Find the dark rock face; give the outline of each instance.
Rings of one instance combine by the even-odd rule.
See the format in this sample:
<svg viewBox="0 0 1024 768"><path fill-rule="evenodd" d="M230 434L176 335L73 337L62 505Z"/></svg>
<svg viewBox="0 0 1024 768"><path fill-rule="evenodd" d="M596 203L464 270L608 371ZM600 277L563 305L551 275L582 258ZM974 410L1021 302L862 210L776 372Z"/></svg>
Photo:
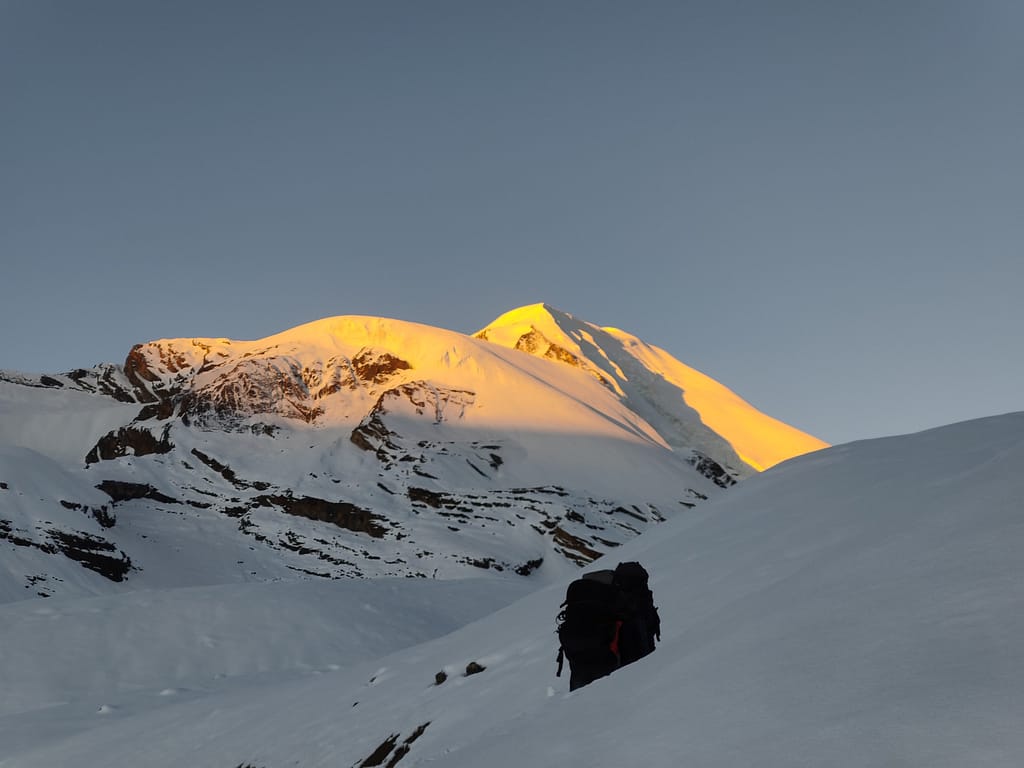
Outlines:
<svg viewBox="0 0 1024 768"><path fill-rule="evenodd" d="M109 433L99 440L86 456L86 465L129 455L141 456L152 454L165 454L173 450L173 445L168 438L169 428L164 429L160 438L156 437L146 428L128 426Z"/></svg>
<svg viewBox="0 0 1024 768"><path fill-rule="evenodd" d="M407 495L411 502L424 504L435 509L440 509L444 507L453 508L457 507L460 503L457 499L453 500L440 493L417 487L409 487L407 490Z"/></svg>
<svg viewBox="0 0 1024 768"><path fill-rule="evenodd" d="M193 448L191 452L194 456L219 474L226 480L231 483L236 487L249 487L247 483L239 481L235 473L231 468L202 452L197 449Z"/></svg>
<svg viewBox="0 0 1024 768"><path fill-rule="evenodd" d="M148 484L144 484L128 482L105 480L95 487L107 494L115 503L138 499L148 499L165 503L178 504L177 500L163 494Z"/></svg>
<svg viewBox="0 0 1024 768"><path fill-rule="evenodd" d="M402 450L396 441L398 437L386 427L381 418L383 411L380 399L367 416L352 432L350 436L351 442L363 450L378 453L378 458L385 462L389 457L388 451L394 453Z"/></svg>
<svg viewBox="0 0 1024 768"><path fill-rule="evenodd" d="M382 538L388 529L382 523L386 519L346 501L330 501L306 496L302 497L293 497L289 495L264 495L254 498L254 506L276 506L287 514L329 523L345 529L359 533L364 533L374 538Z"/></svg>
<svg viewBox="0 0 1024 768"><path fill-rule="evenodd" d="M577 356L564 348L548 340L545 336L535 329L519 337L514 349L533 354L541 353L543 357L565 363L575 367L580 367L580 361Z"/></svg>
<svg viewBox="0 0 1024 768"><path fill-rule="evenodd" d="M67 557L78 562L84 567L97 573L115 582L122 582L132 567L131 560L111 543L101 538L82 533L77 534L55 530L50 532L51 539L56 547Z"/></svg>
<svg viewBox="0 0 1024 768"><path fill-rule="evenodd" d="M154 404L148 404L144 406L136 417L136 421L146 421L151 419L164 420L171 418L174 414L174 404L170 399L166 399Z"/></svg>
<svg viewBox="0 0 1024 768"><path fill-rule="evenodd" d="M320 368L304 367L301 372L303 382L312 399L321 400L344 390L353 391L359 387L355 374L344 357L332 357Z"/></svg>
<svg viewBox="0 0 1024 768"><path fill-rule="evenodd" d="M32 376L0 371L0 381L6 381L27 387L51 389L68 389L106 396L120 402L129 403L137 402L120 368L111 364L101 364L89 369L77 369L56 376L44 375Z"/></svg>
<svg viewBox="0 0 1024 768"><path fill-rule="evenodd" d="M542 333L535 328L533 328L518 339L514 348L532 355L541 357L568 365L585 371L594 377L604 386L612 388L611 384L603 373L592 366L571 351L551 341ZM486 333L479 333L476 337L486 340Z"/></svg>
<svg viewBox="0 0 1024 768"><path fill-rule="evenodd" d="M119 582L123 581L132 568L131 560L112 543L101 538L84 532L52 529L41 531L46 540L39 541L13 529L11 521L0 520L0 540L7 541L16 546L33 548L50 555L61 554L112 581Z"/></svg>
<svg viewBox="0 0 1024 768"><path fill-rule="evenodd" d="M736 484L737 479L718 463L709 457L695 450L693 456L689 459L688 463L696 469L700 474L709 479L721 488L727 488Z"/></svg>
<svg viewBox="0 0 1024 768"><path fill-rule="evenodd" d="M80 369L72 371L67 374L79 388L111 397L121 402L130 403L136 402L136 396L124 387L116 367L108 364L102 364L90 370Z"/></svg>
<svg viewBox="0 0 1024 768"><path fill-rule="evenodd" d="M191 342L204 352L201 365L190 364L187 356L173 346L161 343L138 345L129 353L124 366L125 376L135 389L138 401L148 404L139 415L138 420L171 418L175 414L187 425L208 429L240 430L246 428L243 422L256 415L273 415L312 424L324 414L324 407L317 402L342 391L381 385L412 367L407 361L387 352L364 348L350 360L343 356L333 357L325 363L304 364L290 356L277 354L273 348L239 357L213 349L197 341Z"/></svg>
<svg viewBox="0 0 1024 768"><path fill-rule="evenodd" d="M525 576L529 575L543 564L543 558L539 558L528 561L514 569L514 570L518 575Z"/></svg>
<svg viewBox="0 0 1024 768"><path fill-rule="evenodd" d="M447 420L453 420L461 418L465 410L475 402L476 395L473 391L440 388L421 381L413 381L389 389L382 393L369 413L353 431L350 438L354 444L365 450L377 453L381 462L397 460L402 448L399 437L386 426L383 419L388 413L408 403L417 416L425 416L437 424Z"/></svg>
<svg viewBox="0 0 1024 768"><path fill-rule="evenodd" d="M134 386L136 399L140 402L145 403L157 402L160 398L150 390L150 386L154 383L161 381L160 376L150 367L148 358L143 354L144 345L136 345L130 351L123 366L125 374L130 383Z"/></svg>
<svg viewBox="0 0 1024 768"><path fill-rule="evenodd" d="M12 521L0 519L0 540L4 540L8 541L16 546L34 546L38 548L39 545L31 539L25 537L13 528Z"/></svg>
<svg viewBox="0 0 1024 768"><path fill-rule="evenodd" d="M238 428L245 419L258 414L274 414L312 424L323 412L323 408L309 404L311 397L297 365L280 362L277 366L264 361L243 361L227 372L219 376L210 384L190 391L182 397L178 411L184 423L202 427L219 427Z"/></svg>
<svg viewBox="0 0 1024 768"><path fill-rule="evenodd" d="M429 721L417 727L402 743L398 745L399 733L394 733L389 736L368 756L364 760L357 764L355 768L372 768L376 766L384 766L384 768L395 768L399 761L408 754L414 742L424 733L430 723Z"/></svg>
<svg viewBox="0 0 1024 768"><path fill-rule="evenodd" d="M103 528L111 528L115 526L116 522L116 518L106 505L96 508L74 502L70 502L65 500L60 500L61 505L66 508L81 511L95 519Z"/></svg>
<svg viewBox="0 0 1024 768"><path fill-rule="evenodd" d="M583 539L568 532L560 526L556 526L553 531L553 539L558 548L564 556L582 566L591 562L601 556L600 552L594 549Z"/></svg>
<svg viewBox="0 0 1024 768"><path fill-rule="evenodd" d="M213 381L200 387L184 390L176 396L178 414L186 424L211 428L238 428L245 419L260 414L271 414L311 424L324 414L324 407L317 402L346 389L353 390L364 385L378 385L386 382L399 372L412 369L409 363L389 353L364 349L350 361L342 357L331 358L326 364L316 367L303 366L288 357L261 357L220 364L204 364L203 371L221 370ZM144 368L136 372L136 378L143 378L149 371ZM170 365L177 363L172 357Z"/></svg>
<svg viewBox="0 0 1024 768"><path fill-rule="evenodd" d="M369 383L382 384L386 382L400 371L413 369L408 362L386 352L377 352L372 350L362 349L352 360L352 367L360 381Z"/></svg>

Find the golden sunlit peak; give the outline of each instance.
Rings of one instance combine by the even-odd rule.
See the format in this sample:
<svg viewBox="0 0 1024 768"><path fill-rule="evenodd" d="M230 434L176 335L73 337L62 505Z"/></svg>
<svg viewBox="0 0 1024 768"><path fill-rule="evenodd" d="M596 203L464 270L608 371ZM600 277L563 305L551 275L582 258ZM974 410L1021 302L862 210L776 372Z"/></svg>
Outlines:
<svg viewBox="0 0 1024 768"><path fill-rule="evenodd" d="M699 433L709 446L724 441L739 460L754 470L761 471L791 457L826 447L826 443L759 411L723 385L681 362L668 353L619 328L595 326L555 309L545 303L535 303L506 312L476 336L507 347L519 349L585 370L596 377L619 396L628 398L631 391L638 400L647 397L651 388L676 393L680 421L686 421L687 413L696 415L703 430L688 430L679 444L692 444ZM529 334L541 334L552 346L521 343ZM662 406L671 411L677 407L667 400ZM566 356L550 353L554 347L566 352Z"/></svg>
<svg viewBox="0 0 1024 768"><path fill-rule="evenodd" d="M483 329L477 332L475 336L504 346L515 347L520 338L529 333L536 331L551 341L561 344L571 344L561 327L559 321L571 320L572 316L556 309L545 303L540 302L511 310L503 314Z"/></svg>
<svg viewBox="0 0 1024 768"><path fill-rule="evenodd" d="M567 315L543 302L539 302L514 309L503 314L490 324L490 327L504 325L533 323L537 321L550 322L555 314Z"/></svg>

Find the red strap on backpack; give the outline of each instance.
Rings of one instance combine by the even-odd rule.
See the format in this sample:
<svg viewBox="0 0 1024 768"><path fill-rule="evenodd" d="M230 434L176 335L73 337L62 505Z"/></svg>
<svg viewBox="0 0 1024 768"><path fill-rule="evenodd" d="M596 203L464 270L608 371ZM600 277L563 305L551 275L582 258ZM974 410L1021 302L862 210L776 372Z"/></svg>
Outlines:
<svg viewBox="0 0 1024 768"><path fill-rule="evenodd" d="M615 655L617 659L620 657L619 646L619 637L621 628L623 625L623 621L617 620L615 624L615 629L613 637L610 644L610 649Z"/></svg>

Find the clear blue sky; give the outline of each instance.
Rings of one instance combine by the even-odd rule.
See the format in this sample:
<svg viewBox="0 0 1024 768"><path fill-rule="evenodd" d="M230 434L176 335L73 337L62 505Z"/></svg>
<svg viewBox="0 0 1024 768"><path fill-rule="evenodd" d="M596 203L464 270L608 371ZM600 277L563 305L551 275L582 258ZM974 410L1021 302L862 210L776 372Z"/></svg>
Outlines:
<svg viewBox="0 0 1024 768"><path fill-rule="evenodd" d="M716 378L766 412L833 443L912 430L1024 408L1024 4L1011 0L837 2L532 2L197 2L0 0L0 368L47 373L123 360L133 343L168 337L208 336L253 339L331 315L371 313L472 333L508 309L541 300L593 323L624 328Z"/></svg>

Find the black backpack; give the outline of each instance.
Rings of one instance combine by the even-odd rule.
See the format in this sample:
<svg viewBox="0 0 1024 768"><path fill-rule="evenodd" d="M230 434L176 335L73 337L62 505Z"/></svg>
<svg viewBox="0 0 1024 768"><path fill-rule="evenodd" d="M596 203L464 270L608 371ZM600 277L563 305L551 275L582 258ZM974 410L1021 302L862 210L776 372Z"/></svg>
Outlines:
<svg viewBox="0 0 1024 768"><path fill-rule="evenodd" d="M640 563L632 561L619 564L613 573L613 583L622 594L622 600L626 611L619 644L621 665L629 664L651 653L655 648L655 641L660 639L660 617L653 601L653 595L649 587L649 575Z"/></svg>
<svg viewBox="0 0 1024 768"><path fill-rule="evenodd" d="M574 690L612 672L619 666L618 637L624 614L621 593L613 583L614 571L607 570L586 574L570 583L559 615L557 631L560 643L557 675L561 675L563 660L568 659L570 667L570 690Z"/></svg>
<svg viewBox="0 0 1024 768"><path fill-rule="evenodd" d="M625 563L614 570L603 570L589 573L570 583L558 619L559 650L557 676L561 674L564 659L568 659L570 666L570 690L574 690L610 673L619 667L650 653L654 646L652 627L660 634L660 621L655 622L658 616L647 583L647 572L637 563Z"/></svg>

